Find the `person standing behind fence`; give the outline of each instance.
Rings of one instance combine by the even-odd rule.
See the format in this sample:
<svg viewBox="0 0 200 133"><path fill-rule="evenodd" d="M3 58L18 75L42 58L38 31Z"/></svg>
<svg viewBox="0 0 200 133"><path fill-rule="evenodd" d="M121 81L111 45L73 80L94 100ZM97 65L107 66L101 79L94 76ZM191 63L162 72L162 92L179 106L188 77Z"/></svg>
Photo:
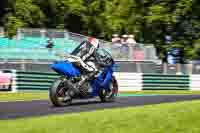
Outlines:
<svg viewBox="0 0 200 133"><path fill-rule="evenodd" d="M128 34L127 36L126 34L122 36L121 41L122 47L121 45L120 54L122 56L120 56L122 60L128 60L129 58L129 53L130 55L129 51L129 47L127 42L128 36Z"/></svg>
<svg viewBox="0 0 200 133"><path fill-rule="evenodd" d="M130 59L134 59L133 54L134 50L133 52L135 45L136 47L136 42L134 38L136 37L132 34L131 34L129 35L128 36L127 43L129 47L129 55Z"/></svg>
<svg viewBox="0 0 200 133"><path fill-rule="evenodd" d="M135 40L135 36L131 34L129 35L128 36L127 43L133 46L135 46L136 42Z"/></svg>
<svg viewBox="0 0 200 133"><path fill-rule="evenodd" d="M121 44L121 40L118 34L115 34L111 37L113 37L112 40L112 47L111 45L112 50L112 54L113 58L118 59L120 59L120 54Z"/></svg>
<svg viewBox="0 0 200 133"><path fill-rule="evenodd" d="M120 39L119 35L117 34L113 34L112 37L112 43L118 42Z"/></svg>

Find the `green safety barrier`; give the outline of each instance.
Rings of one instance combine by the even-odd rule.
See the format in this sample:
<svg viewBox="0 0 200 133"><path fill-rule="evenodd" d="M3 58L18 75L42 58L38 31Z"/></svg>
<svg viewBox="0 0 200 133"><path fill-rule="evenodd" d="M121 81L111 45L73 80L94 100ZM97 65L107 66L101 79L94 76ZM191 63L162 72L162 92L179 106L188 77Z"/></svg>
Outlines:
<svg viewBox="0 0 200 133"><path fill-rule="evenodd" d="M190 88L190 80L189 75L178 75L166 74L160 75L162 74L143 74L143 88L141 89L146 90L189 90Z"/></svg>
<svg viewBox="0 0 200 133"><path fill-rule="evenodd" d="M143 74L142 77L142 90L189 90L190 88L190 79L188 75L173 75L151 74ZM55 73L41 72L26 72L16 71L15 85L17 90L48 90L55 79L59 77L59 75Z"/></svg>
<svg viewBox="0 0 200 133"><path fill-rule="evenodd" d="M17 71L16 74L16 80L15 78L16 84L16 89L19 90L48 90L51 85L55 79L59 77L59 75L55 73L51 73L43 72L44 73L38 72L23 72Z"/></svg>

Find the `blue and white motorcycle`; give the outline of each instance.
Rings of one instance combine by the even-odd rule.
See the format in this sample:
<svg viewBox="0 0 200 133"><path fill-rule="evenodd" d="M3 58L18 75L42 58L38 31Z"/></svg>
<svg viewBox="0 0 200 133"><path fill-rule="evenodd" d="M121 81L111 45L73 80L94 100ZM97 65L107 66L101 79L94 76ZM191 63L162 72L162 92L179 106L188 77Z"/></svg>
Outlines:
<svg viewBox="0 0 200 133"><path fill-rule="evenodd" d="M71 104L73 99L87 99L99 97L102 102L109 102L114 101L117 95L118 91L118 84L116 79L114 75L113 76L113 71L115 63L112 57L105 49L99 48L96 53L95 59L91 61L83 62L79 56L74 53L69 55L65 55L65 61L58 61L51 65L51 68L60 75L61 75L59 78L55 80L49 90L49 96L51 101L54 106L66 106ZM82 66L85 65L84 67L87 67L87 65L92 66L96 71L96 72L93 77L88 80L81 80L89 73L85 73L81 66ZM71 99L67 98L69 93L73 93L76 92ZM78 86L80 81L85 81L80 85L82 86Z"/></svg>

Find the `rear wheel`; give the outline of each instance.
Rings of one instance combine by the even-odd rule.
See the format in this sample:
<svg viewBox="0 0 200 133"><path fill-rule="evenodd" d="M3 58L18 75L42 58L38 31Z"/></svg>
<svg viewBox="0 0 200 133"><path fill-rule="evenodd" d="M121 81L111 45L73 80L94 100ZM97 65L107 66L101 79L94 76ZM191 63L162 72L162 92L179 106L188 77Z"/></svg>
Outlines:
<svg viewBox="0 0 200 133"><path fill-rule="evenodd" d="M64 83L62 78L58 78L58 79L54 81L49 91L49 97L53 105L57 107L70 105L72 100L70 97L70 99L66 99L67 95L66 97L66 91L64 87Z"/></svg>
<svg viewBox="0 0 200 133"><path fill-rule="evenodd" d="M108 89L101 89L99 95L100 98L102 102L111 102L115 101L116 95L117 97L118 89L118 84L116 79L113 75L112 80L112 82L110 84L110 88Z"/></svg>

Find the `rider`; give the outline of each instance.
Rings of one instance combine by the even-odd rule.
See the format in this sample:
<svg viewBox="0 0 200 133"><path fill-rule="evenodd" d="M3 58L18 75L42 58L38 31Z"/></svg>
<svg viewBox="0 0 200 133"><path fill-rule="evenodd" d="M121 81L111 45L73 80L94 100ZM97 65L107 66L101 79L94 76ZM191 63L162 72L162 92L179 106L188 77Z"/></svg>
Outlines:
<svg viewBox="0 0 200 133"><path fill-rule="evenodd" d="M95 68L87 64L86 62L92 58L92 57L95 58L95 56L96 52L99 47L99 45L100 41L98 39L91 37L85 41L82 42L79 47L74 50L71 54L74 55L79 56L83 62L81 64L82 68L85 69L86 72L91 72L95 71Z"/></svg>
<svg viewBox="0 0 200 133"><path fill-rule="evenodd" d="M96 68L89 64L87 64L87 61L91 59L92 57L96 58L95 57L96 52L99 47L99 45L100 41L98 39L91 37L89 38L85 41L82 42L79 47L78 47L70 54L77 56L79 56L80 57L82 61L81 62L81 67L85 73L83 77L80 79L82 80L77 83L79 84L73 85L71 83L71 86L73 86L73 90L76 90L74 91L79 92L79 87L82 86L85 81L89 79L95 75L97 71ZM72 91L72 94L69 95L72 96L74 95Z"/></svg>

